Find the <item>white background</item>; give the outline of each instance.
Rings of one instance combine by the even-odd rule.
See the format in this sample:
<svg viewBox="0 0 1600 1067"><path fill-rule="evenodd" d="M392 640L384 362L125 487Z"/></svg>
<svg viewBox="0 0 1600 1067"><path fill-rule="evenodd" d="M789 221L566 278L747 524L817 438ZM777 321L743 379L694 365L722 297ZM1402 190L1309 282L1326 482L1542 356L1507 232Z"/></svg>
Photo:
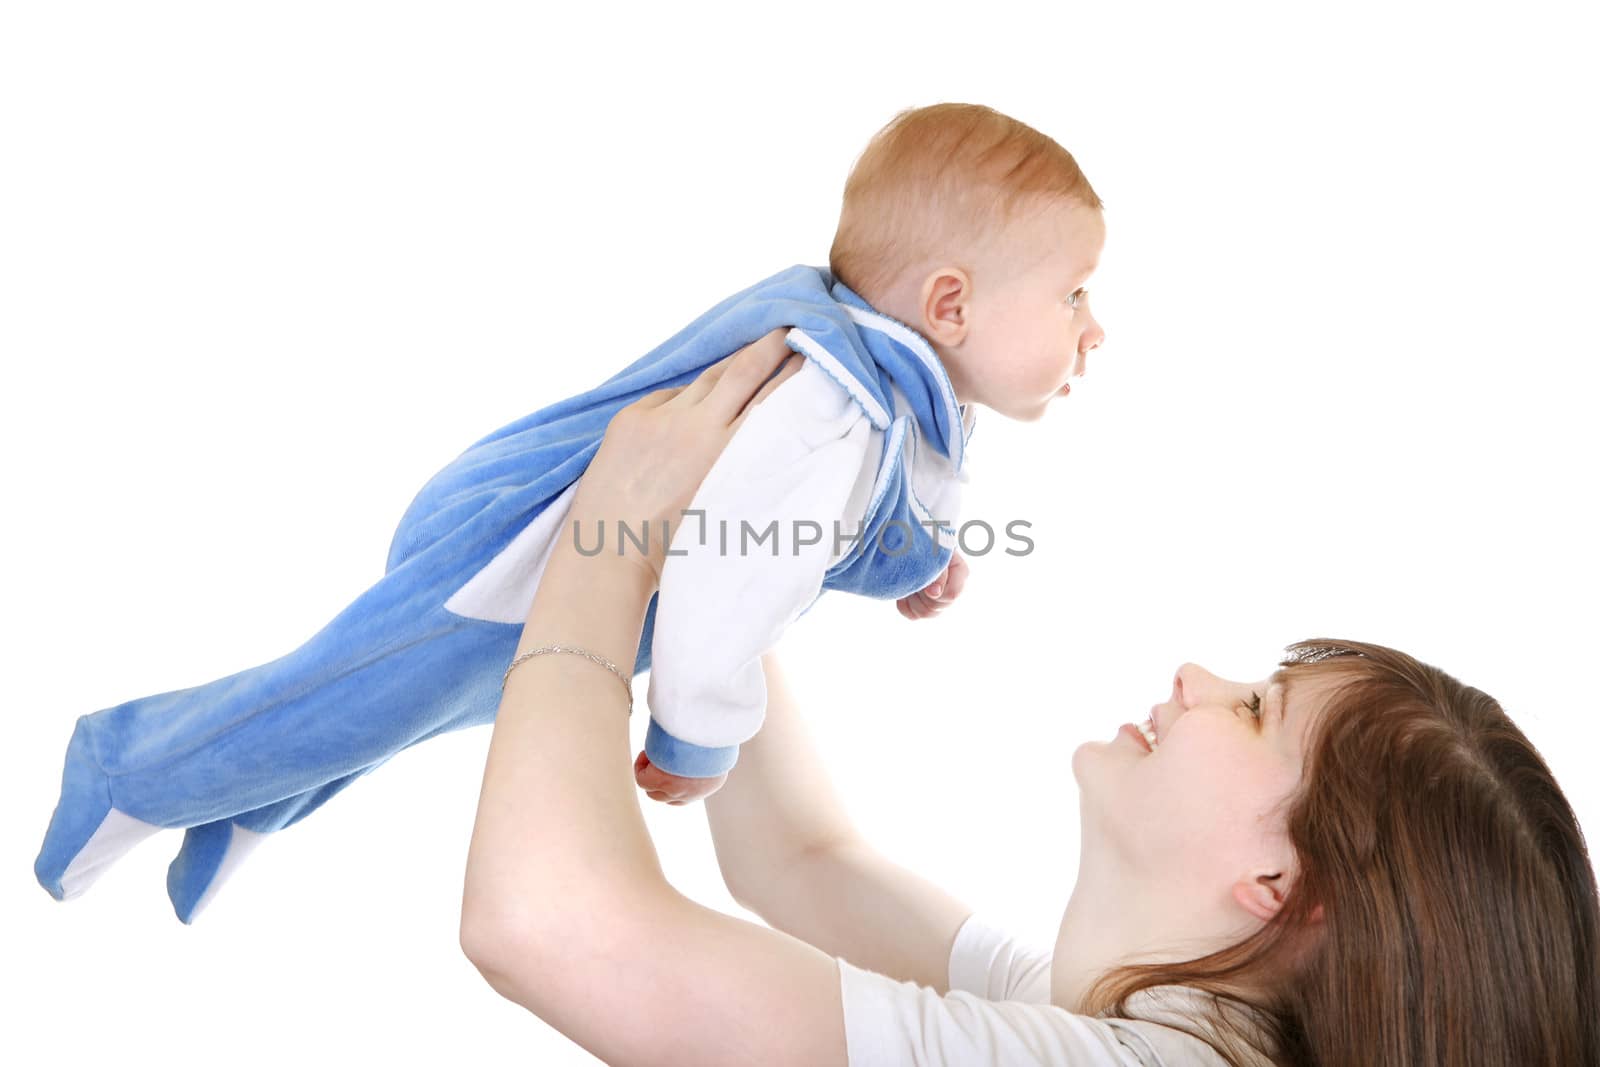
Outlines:
<svg viewBox="0 0 1600 1067"><path fill-rule="evenodd" d="M7 720L0 909L11 993L4 1044L64 1063L330 1063L352 1056L402 1063L594 1063L485 984L457 949L459 886L490 730L463 731L409 750L258 851L192 928L175 921L163 889L178 832L147 840L78 901L54 903L31 876L75 717L134 697L199 684L291 651L380 576L392 529L420 484L485 432L604 379L730 293L793 263L825 264L846 172L870 135L902 108L946 100L983 102L1049 133L1073 152L1105 201L1109 238L1092 298L1109 338L1068 400L1033 425L979 411L965 518L1032 521L1033 555L976 557L966 596L939 620L907 623L886 603L830 596L786 640L790 669L838 784L862 827L886 851L1029 937L1051 937L1078 863L1073 748L1143 716L1185 659L1242 679L1266 674L1289 641L1335 635L1397 646L1496 696L1546 755L1584 823L1600 825L1592 757L1596 428L1594 44L1575 5L992 4L539 6L317 3L8 4L0 34L0 337L3 352ZM695 899L727 909L700 808L646 808L669 877Z"/></svg>

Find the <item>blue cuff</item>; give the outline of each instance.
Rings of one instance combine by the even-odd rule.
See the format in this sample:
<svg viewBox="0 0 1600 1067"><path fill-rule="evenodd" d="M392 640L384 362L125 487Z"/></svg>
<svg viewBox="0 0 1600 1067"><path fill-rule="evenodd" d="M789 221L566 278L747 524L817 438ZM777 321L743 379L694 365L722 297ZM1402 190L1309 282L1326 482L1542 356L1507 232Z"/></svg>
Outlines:
<svg viewBox="0 0 1600 1067"><path fill-rule="evenodd" d="M651 763L668 773L687 778L709 778L724 774L735 765L740 746L708 747L697 745L675 738L651 718L646 734L644 750Z"/></svg>

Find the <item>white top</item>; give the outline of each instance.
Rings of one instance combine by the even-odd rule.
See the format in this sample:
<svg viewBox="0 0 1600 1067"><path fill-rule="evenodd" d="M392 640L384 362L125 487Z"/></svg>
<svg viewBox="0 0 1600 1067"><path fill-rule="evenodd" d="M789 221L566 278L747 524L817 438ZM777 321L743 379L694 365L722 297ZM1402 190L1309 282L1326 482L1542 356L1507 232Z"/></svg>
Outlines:
<svg viewBox="0 0 1600 1067"><path fill-rule="evenodd" d="M850 552L884 464L885 433L874 426L847 392L810 359L750 412L698 487L687 516L674 533L658 590L647 701L652 718L674 738L701 746L722 747L740 743L757 733L765 715L766 693L760 658L818 597L826 572ZM524 622L555 544L570 528L566 520L581 477L551 503L445 603L447 610L465 617L512 624ZM966 475L933 447L922 446L904 394L894 387L895 417L910 419L902 444L903 463L919 510L948 524L957 520ZM617 536L608 522L603 548L616 552ZM939 530L940 542L954 547L954 532ZM620 516L638 536L638 517ZM963 426L971 426L974 412L967 407ZM585 543L600 536L588 529Z"/></svg>
<svg viewBox="0 0 1600 1067"><path fill-rule="evenodd" d="M1038 1064L1053 1067L1227 1067L1226 1061L1200 1039L1154 1021L1088 1017L1049 1004L1051 954L1020 944L975 914L959 930L950 955L950 993L941 996L930 988L861 969L839 958L849 1064L855 1067L1014 1067ZM1184 986L1163 986L1129 997L1129 1009L1152 1019L1197 1020L1203 996ZM1259 1067L1273 1067L1261 1057Z"/></svg>
<svg viewBox="0 0 1600 1067"><path fill-rule="evenodd" d="M819 595L826 572L853 548L847 536L857 531L874 486L884 434L874 428L849 395L809 360L747 415L697 489L689 510L704 516L687 518L675 532L663 569L658 594L647 699L652 718L673 737L699 746L720 747L741 743L759 731L766 709L766 686L760 658Z"/></svg>

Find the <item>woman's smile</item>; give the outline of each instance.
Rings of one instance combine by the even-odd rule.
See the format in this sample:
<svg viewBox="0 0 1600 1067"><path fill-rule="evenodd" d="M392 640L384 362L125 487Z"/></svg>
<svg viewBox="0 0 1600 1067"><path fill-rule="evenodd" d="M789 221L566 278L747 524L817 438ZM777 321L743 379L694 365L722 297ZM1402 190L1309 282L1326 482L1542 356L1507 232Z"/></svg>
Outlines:
<svg viewBox="0 0 1600 1067"><path fill-rule="evenodd" d="M1154 746L1144 731L1142 724L1125 723L1119 728L1118 736L1128 735L1134 742L1144 748L1146 752L1153 752Z"/></svg>

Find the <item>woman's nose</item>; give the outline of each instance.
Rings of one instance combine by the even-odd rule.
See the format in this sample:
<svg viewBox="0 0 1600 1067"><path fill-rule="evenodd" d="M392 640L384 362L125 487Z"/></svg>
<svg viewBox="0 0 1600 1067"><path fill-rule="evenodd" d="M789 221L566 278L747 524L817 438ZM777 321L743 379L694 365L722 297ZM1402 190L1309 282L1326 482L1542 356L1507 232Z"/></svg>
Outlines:
<svg viewBox="0 0 1600 1067"><path fill-rule="evenodd" d="M1187 710L1208 702L1224 704L1239 700L1248 700L1248 693L1265 693L1268 683L1264 680L1253 683L1238 682L1222 678L1193 663L1185 663L1179 669L1175 678L1174 693L1181 707Z"/></svg>
<svg viewBox="0 0 1600 1067"><path fill-rule="evenodd" d="M1192 663L1184 663L1177 671L1174 682L1174 696L1182 707L1186 710L1204 701L1226 687L1228 683L1196 664Z"/></svg>

